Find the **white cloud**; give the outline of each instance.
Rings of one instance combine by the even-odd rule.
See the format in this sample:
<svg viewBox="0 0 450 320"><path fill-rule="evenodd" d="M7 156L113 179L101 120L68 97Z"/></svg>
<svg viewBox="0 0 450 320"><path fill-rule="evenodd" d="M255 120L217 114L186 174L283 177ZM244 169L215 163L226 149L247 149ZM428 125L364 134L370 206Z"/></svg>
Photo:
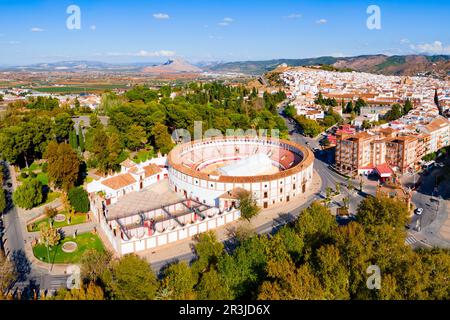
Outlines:
<svg viewBox="0 0 450 320"><path fill-rule="evenodd" d="M291 14L287 16L286 16L283 18L290 19L298 19L302 17L302 15L297 13L292 13L294 14Z"/></svg>
<svg viewBox="0 0 450 320"><path fill-rule="evenodd" d="M34 27L29 30L32 32L42 32L46 30L43 29L38 27Z"/></svg>
<svg viewBox="0 0 450 320"><path fill-rule="evenodd" d="M322 18L322 19L317 20L316 23L319 24L326 24L328 21L327 20Z"/></svg>
<svg viewBox="0 0 450 320"><path fill-rule="evenodd" d="M174 51L166 50L152 51L140 50L140 51L133 53L117 53L115 52L107 53L108 56L125 56L144 57L171 57L175 56L176 53Z"/></svg>
<svg viewBox="0 0 450 320"><path fill-rule="evenodd" d="M168 14L164 13L156 13L152 15L154 16L153 17L156 19L163 20L168 19L171 17Z"/></svg>
<svg viewBox="0 0 450 320"><path fill-rule="evenodd" d="M402 44L409 44L410 43L409 39L403 38L405 39L401 39L400 42Z"/></svg>
<svg viewBox="0 0 450 320"><path fill-rule="evenodd" d="M13 45L22 43L20 41L16 41L12 40L13 41L9 41L8 44Z"/></svg>
<svg viewBox="0 0 450 320"><path fill-rule="evenodd" d="M411 49L420 52L418 53L437 54L450 54L450 45L445 46L441 41L435 41L432 43L416 44L411 44L410 47Z"/></svg>
<svg viewBox="0 0 450 320"><path fill-rule="evenodd" d="M224 27L229 26L233 21L234 23L234 19L229 17L225 17L222 21L218 23L219 26Z"/></svg>
<svg viewBox="0 0 450 320"><path fill-rule="evenodd" d="M92 31L96 31L96 25L91 25L90 28Z"/></svg>
<svg viewBox="0 0 450 320"><path fill-rule="evenodd" d="M341 57L345 57L344 53L340 52L335 52L330 55L333 57L337 57L337 58Z"/></svg>

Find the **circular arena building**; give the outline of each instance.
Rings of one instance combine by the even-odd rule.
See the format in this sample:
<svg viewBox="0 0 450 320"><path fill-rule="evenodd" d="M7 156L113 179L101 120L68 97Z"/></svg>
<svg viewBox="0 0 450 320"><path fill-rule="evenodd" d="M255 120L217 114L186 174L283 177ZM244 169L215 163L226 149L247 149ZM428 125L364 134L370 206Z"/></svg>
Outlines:
<svg viewBox="0 0 450 320"><path fill-rule="evenodd" d="M221 211L232 208L235 204L239 190L245 189L251 193L259 206L266 208L279 203L292 201L292 199L308 190L312 181L314 156L311 150L290 141L263 137L222 137L197 140L176 146L168 155L169 177L169 183L172 190L186 197L211 206L219 207Z"/></svg>

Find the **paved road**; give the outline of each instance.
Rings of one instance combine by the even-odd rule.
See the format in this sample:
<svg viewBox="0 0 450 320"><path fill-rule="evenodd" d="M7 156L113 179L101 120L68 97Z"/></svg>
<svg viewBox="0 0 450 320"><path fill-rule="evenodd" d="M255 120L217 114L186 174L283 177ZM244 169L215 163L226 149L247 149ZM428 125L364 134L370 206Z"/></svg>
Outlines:
<svg viewBox="0 0 450 320"><path fill-rule="evenodd" d="M412 201L417 208L423 208L422 216L414 215L409 226L409 234L423 240L427 244L442 247L450 247L450 242L443 239L439 236L439 230L448 218L448 211L450 208L449 202L450 196L450 183L442 182L436 187L437 178L444 175L450 165L450 157L447 157L444 162L448 168L443 168L435 167L427 174L416 175L416 180L420 178L420 185L416 192L413 192ZM405 177L405 184L411 184L412 176ZM417 225L420 225L421 229L418 233L416 229Z"/></svg>
<svg viewBox="0 0 450 320"><path fill-rule="evenodd" d="M30 252L29 243L30 239L26 233L26 226L22 225L19 215L20 215L22 210L13 206L12 208L3 215L3 219L4 229L2 237L3 246L8 258L12 260L15 264L19 274L18 280L13 288L22 290L32 287L40 290L53 290L65 285L68 276L64 275L54 275L50 274L49 270L35 265L30 262ZM16 183L15 179L11 179L13 169L8 164L9 174L9 181L13 186L11 192L16 189Z"/></svg>

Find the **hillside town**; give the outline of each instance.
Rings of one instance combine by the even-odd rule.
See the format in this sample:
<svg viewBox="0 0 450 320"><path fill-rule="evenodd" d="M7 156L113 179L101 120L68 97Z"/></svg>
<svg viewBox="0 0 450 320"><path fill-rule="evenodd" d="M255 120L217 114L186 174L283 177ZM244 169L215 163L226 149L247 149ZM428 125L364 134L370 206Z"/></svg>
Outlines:
<svg viewBox="0 0 450 320"><path fill-rule="evenodd" d="M284 72L281 77L287 87L287 95L292 101L297 110L297 114L306 116L312 119L323 117L322 108L314 103L319 92L326 98L335 99L339 103L344 102L355 101L359 98L363 99L374 110L378 110L382 113L385 107L397 103L403 103L408 99L416 106L436 106L435 101L436 96L444 113L450 110L450 82L424 77L411 77L389 76L358 72L336 72L300 67ZM373 114L378 112L369 112Z"/></svg>
<svg viewBox="0 0 450 320"><path fill-rule="evenodd" d="M352 125L343 126L327 137L335 147L335 167L340 173L348 175L369 174L375 171L382 171L384 175L390 177L396 172L400 174L420 170L425 156L436 153L441 149L450 145L450 121L447 116L450 109L450 82L424 77L401 77L352 72L336 72L317 70L310 68L296 68L282 74L282 78L286 84L291 103L296 108L297 114L315 120L324 116L323 106L314 103L319 93L326 99L334 99L342 104L336 108L342 110L346 103L361 99L366 102L366 106L361 108L360 114L352 120ZM370 128L365 130L361 128L363 122L376 122L383 119L394 103L403 104L407 101L411 101L412 109L400 118Z"/></svg>

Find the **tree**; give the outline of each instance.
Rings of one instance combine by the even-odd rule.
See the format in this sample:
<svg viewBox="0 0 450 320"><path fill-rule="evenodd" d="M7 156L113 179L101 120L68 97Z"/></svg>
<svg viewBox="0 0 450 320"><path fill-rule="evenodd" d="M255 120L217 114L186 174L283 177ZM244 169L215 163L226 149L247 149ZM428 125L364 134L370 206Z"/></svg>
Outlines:
<svg viewBox="0 0 450 320"><path fill-rule="evenodd" d="M345 113L349 114L353 112L353 102L351 101L349 101L346 106L345 109Z"/></svg>
<svg viewBox="0 0 450 320"><path fill-rule="evenodd" d="M313 273L308 265L303 265L298 268L291 262L287 260L281 261L272 261L268 263L267 272L269 280L263 282L259 289L258 299L265 300L315 300L324 299L325 296L319 280Z"/></svg>
<svg viewBox="0 0 450 320"><path fill-rule="evenodd" d="M67 191L74 186L78 178L80 167L80 162L76 153L69 144L63 143L59 144L53 141L48 146L45 156L48 162L48 173L49 179L56 187L61 188L65 191Z"/></svg>
<svg viewBox="0 0 450 320"><path fill-rule="evenodd" d="M357 210L358 214L358 221L364 226L373 226L385 224L399 228L404 228L405 225L408 219L408 209L406 204L396 199L385 196L379 196L375 197L369 197L364 199L359 205Z"/></svg>
<svg viewBox="0 0 450 320"><path fill-rule="evenodd" d="M91 114L89 117L89 121L90 127L94 129L99 128L103 128L103 125L100 120L96 114Z"/></svg>
<svg viewBox="0 0 450 320"><path fill-rule="evenodd" d="M201 278L198 285L196 289L197 298L201 300L232 300L232 293L228 285L223 278L217 271L213 266L208 272L202 273Z"/></svg>
<svg viewBox="0 0 450 320"><path fill-rule="evenodd" d="M89 210L90 203L89 198L87 192L82 188L84 187L74 187L69 190L68 195L69 200L71 205L77 213L78 212L83 213L87 213Z"/></svg>
<svg viewBox="0 0 450 320"><path fill-rule="evenodd" d="M89 249L83 253L80 261L81 267L81 276L85 282L98 282L102 275L107 269L112 259L112 254L108 251L100 251L93 249Z"/></svg>
<svg viewBox="0 0 450 320"><path fill-rule="evenodd" d="M2 250L0 250L0 300L2 300L7 297L8 292L14 282L17 278L17 273L15 268L12 262L6 258Z"/></svg>
<svg viewBox="0 0 450 320"><path fill-rule="evenodd" d="M336 196L337 195L339 195L341 190L341 186L340 183L336 182L335 187Z"/></svg>
<svg viewBox="0 0 450 320"><path fill-rule="evenodd" d="M78 99L79 98L75 98L74 103L74 107L76 110L80 109L80 103Z"/></svg>
<svg viewBox="0 0 450 320"><path fill-rule="evenodd" d="M315 137L323 131L323 129L317 122L317 121L306 118L305 116L301 115L302 116L297 116L294 118L303 134L310 137Z"/></svg>
<svg viewBox="0 0 450 320"><path fill-rule="evenodd" d="M112 262L110 268L103 273L101 277L107 293L111 298L119 300L151 300L155 298L157 287L157 280L149 264L143 259L134 254L130 254L124 256L118 260Z"/></svg>
<svg viewBox="0 0 450 320"><path fill-rule="evenodd" d="M326 199L325 199L328 204L331 201L333 193L333 189L331 187L327 187L326 190Z"/></svg>
<svg viewBox="0 0 450 320"><path fill-rule="evenodd" d="M301 212L295 226L296 231L304 242L308 254L311 250L326 243L330 242L334 235L337 225L337 224L330 211L325 207L316 201L311 204L311 206Z"/></svg>
<svg viewBox="0 0 450 320"><path fill-rule="evenodd" d="M49 218L50 219L54 218L58 213L58 210L56 208L52 207L45 207L44 212L45 216Z"/></svg>
<svg viewBox="0 0 450 320"><path fill-rule="evenodd" d="M405 115L409 113L413 108L413 106L409 98L405 101L405 103L403 107L403 114Z"/></svg>
<svg viewBox="0 0 450 320"><path fill-rule="evenodd" d="M343 204L343 208L345 209L349 209L349 205L350 201L349 197L344 197L342 200Z"/></svg>
<svg viewBox="0 0 450 320"><path fill-rule="evenodd" d="M15 191L13 195L13 200L14 204L22 208L26 209L30 209L37 206L42 203L43 199L43 191L42 193L43 185L39 180L35 179L26 179Z"/></svg>
<svg viewBox="0 0 450 320"><path fill-rule="evenodd" d="M195 251L197 256L197 260L192 264L192 267L195 272L199 274L204 272L210 265L214 265L218 263L219 258L223 253L224 247L222 243L218 241L216 236L214 232L210 231L209 232L203 233L198 236L197 243L195 246Z"/></svg>
<svg viewBox="0 0 450 320"><path fill-rule="evenodd" d="M361 124L362 129L366 130L371 128L372 126L371 122L367 120L363 120L362 126Z"/></svg>
<svg viewBox="0 0 450 320"><path fill-rule="evenodd" d="M361 109L362 107L366 107L367 105L367 103L362 98L358 98L358 99L355 103L354 109L353 110L356 114L360 115L361 113Z"/></svg>
<svg viewBox="0 0 450 320"><path fill-rule="evenodd" d="M75 130L71 130L69 134L69 144L74 150L78 150L78 140L77 135Z"/></svg>
<svg viewBox="0 0 450 320"><path fill-rule="evenodd" d="M353 183L349 177L347 180L347 188L349 192L352 192L354 189Z"/></svg>
<svg viewBox="0 0 450 320"><path fill-rule="evenodd" d="M112 133L108 140L107 148L108 152L107 163L107 170L115 171L120 170L120 162L121 156L123 149L123 145L118 134L114 133Z"/></svg>
<svg viewBox="0 0 450 320"><path fill-rule="evenodd" d="M123 145L120 136L114 131L109 137L106 133L104 129L99 127L89 132L86 136L86 147L92 154L90 161L94 161L93 164L95 166L103 173L108 173L120 169L120 157L123 150Z"/></svg>
<svg viewBox="0 0 450 320"><path fill-rule="evenodd" d="M324 290L324 298L332 300L342 300L350 298L349 288L349 284L348 280L349 276L347 268L341 263L341 256L339 250L333 245L326 245L321 247L317 250L314 263L315 267L314 268Z"/></svg>
<svg viewBox="0 0 450 320"><path fill-rule="evenodd" d="M143 127L138 125L132 125L128 131L126 135L127 145L128 148L132 150L137 150L147 143L147 140L146 133Z"/></svg>
<svg viewBox="0 0 450 320"><path fill-rule="evenodd" d="M55 123L53 127L53 131L56 139L58 142L67 141L69 137L70 132L73 131L74 127L74 123L70 115L66 113L59 113L55 118Z"/></svg>
<svg viewBox="0 0 450 320"><path fill-rule="evenodd" d="M103 289L99 286L92 282L88 283L90 284L84 285L78 289L73 289L69 290L65 289L58 290L56 294L51 300L92 300L90 301L97 300L105 300Z"/></svg>
<svg viewBox="0 0 450 320"><path fill-rule="evenodd" d="M392 105L391 110L390 110L386 113L385 118L388 121L393 121L399 119L403 115L402 111L402 107L400 104L396 103L397 104Z"/></svg>
<svg viewBox="0 0 450 320"><path fill-rule="evenodd" d="M151 132L151 134L153 138L154 143L154 147L158 150L163 154L168 154L171 149L172 149L174 145L171 137L169 133L168 134L168 129L165 125L158 123L153 128Z"/></svg>
<svg viewBox="0 0 450 320"><path fill-rule="evenodd" d="M7 207L6 192L3 188L1 191L0 189L0 214L2 214Z"/></svg>
<svg viewBox="0 0 450 320"><path fill-rule="evenodd" d="M60 240L61 240L61 236L58 230L55 228L45 225L41 227L40 234L40 238L41 242L47 246L52 247L57 246Z"/></svg>
<svg viewBox="0 0 450 320"><path fill-rule="evenodd" d="M352 222L344 226L338 228L334 238L335 242L335 246L339 249L341 263L349 270L349 275L348 275L350 295L352 299L362 299L368 296L370 290L368 289L366 284L367 276L366 270L369 265L373 264L372 259L373 254L372 247L372 243L368 238L365 230L358 222Z"/></svg>
<svg viewBox="0 0 450 320"><path fill-rule="evenodd" d="M194 300L196 297L194 290L194 287L197 281L195 276L192 271L189 267L185 262L180 262L169 265L163 272L163 277L160 289L168 291L167 299L174 300Z"/></svg>
<svg viewBox="0 0 450 320"><path fill-rule="evenodd" d="M296 108L292 105L289 105L285 107L284 112L286 116L290 118L294 118L297 114L297 112Z"/></svg>
<svg viewBox="0 0 450 320"><path fill-rule="evenodd" d="M83 152L85 151L85 142L83 133L81 123L80 123L78 127L78 137L79 147L82 153Z"/></svg>
<svg viewBox="0 0 450 320"><path fill-rule="evenodd" d="M243 190L238 194L239 204L239 209L241 213L241 217L249 221L254 217L258 215L261 210L257 205L254 199L253 198L251 193L245 190Z"/></svg>

